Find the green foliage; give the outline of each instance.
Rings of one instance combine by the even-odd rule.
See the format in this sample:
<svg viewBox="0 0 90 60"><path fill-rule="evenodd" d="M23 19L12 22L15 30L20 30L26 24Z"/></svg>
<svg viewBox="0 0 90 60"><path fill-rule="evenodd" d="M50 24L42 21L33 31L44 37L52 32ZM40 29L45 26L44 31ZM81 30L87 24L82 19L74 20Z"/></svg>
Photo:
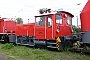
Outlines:
<svg viewBox="0 0 90 60"><path fill-rule="evenodd" d="M18 24L23 23L23 19L21 18L16 18Z"/></svg>
<svg viewBox="0 0 90 60"><path fill-rule="evenodd" d="M1 46L3 47L0 48L5 49L10 49L14 47L15 46L11 43L7 43Z"/></svg>
<svg viewBox="0 0 90 60"><path fill-rule="evenodd" d="M43 52L38 48L39 49L34 49L32 52L32 53L37 54L42 54Z"/></svg>
<svg viewBox="0 0 90 60"><path fill-rule="evenodd" d="M28 51L27 50L26 51L24 46L23 48L19 46L18 47L14 47L14 48L10 50L12 51L9 51L10 54L15 56L24 57L30 55ZM20 50L20 48L21 48L21 49ZM28 48L26 48L26 49L27 49Z"/></svg>
<svg viewBox="0 0 90 60"><path fill-rule="evenodd" d="M80 33L81 31L81 29L80 29L74 25L72 26L73 32L74 33Z"/></svg>

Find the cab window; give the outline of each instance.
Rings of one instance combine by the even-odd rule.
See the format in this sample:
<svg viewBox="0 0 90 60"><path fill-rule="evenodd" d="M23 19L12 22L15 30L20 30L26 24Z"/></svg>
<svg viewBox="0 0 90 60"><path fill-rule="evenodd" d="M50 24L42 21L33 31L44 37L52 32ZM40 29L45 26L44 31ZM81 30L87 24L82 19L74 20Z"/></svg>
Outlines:
<svg viewBox="0 0 90 60"><path fill-rule="evenodd" d="M36 26L45 26L45 16L39 16L41 17L36 17Z"/></svg>
<svg viewBox="0 0 90 60"><path fill-rule="evenodd" d="M48 16L48 27L51 27L52 25L52 16Z"/></svg>
<svg viewBox="0 0 90 60"><path fill-rule="evenodd" d="M62 24L62 14L56 14L56 23L58 24Z"/></svg>
<svg viewBox="0 0 90 60"><path fill-rule="evenodd" d="M68 24L72 24L72 18L69 16L67 16L67 22Z"/></svg>

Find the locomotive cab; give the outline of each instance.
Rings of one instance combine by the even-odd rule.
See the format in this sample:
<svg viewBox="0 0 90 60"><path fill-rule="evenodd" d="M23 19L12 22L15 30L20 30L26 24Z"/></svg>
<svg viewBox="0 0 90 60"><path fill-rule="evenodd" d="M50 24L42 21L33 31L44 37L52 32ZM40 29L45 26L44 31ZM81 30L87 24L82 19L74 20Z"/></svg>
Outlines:
<svg viewBox="0 0 90 60"><path fill-rule="evenodd" d="M57 13L56 14L56 21L55 19L56 23L55 27L56 25L56 36L71 36L72 34L72 17L74 16L69 13L64 11L62 11Z"/></svg>
<svg viewBox="0 0 90 60"><path fill-rule="evenodd" d="M64 46L70 46L66 44L70 44L66 42L69 41L71 41L72 37L72 19L74 16L68 12L64 11L58 11L60 12L46 14L42 14L38 16L35 16L35 34L34 34L36 39L35 42L36 44L38 42L37 46L38 45L40 44L43 45L45 44L47 47L52 48L58 48L56 49L61 50L66 47L62 47ZM39 39L39 43L38 41ZM66 43L63 43L64 42Z"/></svg>
<svg viewBox="0 0 90 60"><path fill-rule="evenodd" d="M35 33L36 39L45 39L54 40L57 38L55 37L68 36L72 36L72 19L73 15L69 13L64 11L60 11L60 12L55 13L51 14L53 13L47 14L42 14L39 16L35 16L35 22L36 20L35 29Z"/></svg>

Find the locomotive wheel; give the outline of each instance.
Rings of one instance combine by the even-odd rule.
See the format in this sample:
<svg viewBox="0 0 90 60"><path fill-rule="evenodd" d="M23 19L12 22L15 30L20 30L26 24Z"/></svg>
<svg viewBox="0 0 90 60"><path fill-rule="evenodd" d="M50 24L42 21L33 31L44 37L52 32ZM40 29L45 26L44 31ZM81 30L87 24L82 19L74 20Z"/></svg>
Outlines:
<svg viewBox="0 0 90 60"><path fill-rule="evenodd" d="M9 43L9 39L8 35L4 35L2 36L4 41L2 41L3 44L8 43Z"/></svg>

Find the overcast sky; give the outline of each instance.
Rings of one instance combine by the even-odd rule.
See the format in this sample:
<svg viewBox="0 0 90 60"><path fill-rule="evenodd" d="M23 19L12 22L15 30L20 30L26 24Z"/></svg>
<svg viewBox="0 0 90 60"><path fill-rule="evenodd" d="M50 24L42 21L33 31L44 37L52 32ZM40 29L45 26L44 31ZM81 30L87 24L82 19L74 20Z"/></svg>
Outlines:
<svg viewBox="0 0 90 60"><path fill-rule="evenodd" d="M38 11L40 8L51 8L53 10L57 10L61 8L63 8L63 10L68 11L73 14L74 14L75 17L73 19L73 24L76 25L76 16L78 16L79 18L80 10L81 12L84 6L88 0L0 0L0 15L1 17L12 18L13 16L13 19L16 15L16 18L19 17L23 18L25 24L26 22L27 24L29 18L31 23L34 19L34 16L37 14L39 14ZM80 3L80 5L76 5L79 4ZM80 22L79 23L80 25Z"/></svg>

